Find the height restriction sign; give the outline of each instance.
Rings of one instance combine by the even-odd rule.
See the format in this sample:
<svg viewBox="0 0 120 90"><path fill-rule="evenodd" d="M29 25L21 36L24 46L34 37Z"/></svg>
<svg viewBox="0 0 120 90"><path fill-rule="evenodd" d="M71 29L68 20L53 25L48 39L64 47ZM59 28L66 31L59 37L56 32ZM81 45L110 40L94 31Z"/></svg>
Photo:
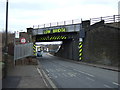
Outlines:
<svg viewBox="0 0 120 90"><path fill-rule="evenodd" d="M21 38L20 41L23 45L24 44L26 43L26 39L25 38Z"/></svg>

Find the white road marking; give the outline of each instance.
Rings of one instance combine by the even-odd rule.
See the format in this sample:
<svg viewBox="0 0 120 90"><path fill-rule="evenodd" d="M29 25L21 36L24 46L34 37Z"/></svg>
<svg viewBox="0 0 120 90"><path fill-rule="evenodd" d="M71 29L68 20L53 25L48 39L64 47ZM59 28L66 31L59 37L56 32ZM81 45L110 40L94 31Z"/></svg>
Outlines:
<svg viewBox="0 0 120 90"><path fill-rule="evenodd" d="M81 71L79 71L75 69L72 70L74 70L81 73L91 76L92 77L96 77L94 75Z"/></svg>
<svg viewBox="0 0 120 90"><path fill-rule="evenodd" d="M39 69L38 67L37 69L38 73L42 76L43 81L48 88L48 85L44 78L43 77L43 76L40 70Z"/></svg>
<svg viewBox="0 0 120 90"><path fill-rule="evenodd" d="M75 69L74 69L72 70L79 71Z"/></svg>
<svg viewBox="0 0 120 90"><path fill-rule="evenodd" d="M105 84L104 85L105 87L110 88L111 88L111 87Z"/></svg>
<svg viewBox="0 0 120 90"><path fill-rule="evenodd" d="M59 77L55 76L53 77L57 78Z"/></svg>
<svg viewBox="0 0 120 90"><path fill-rule="evenodd" d="M57 68L56 71L61 72L59 71L63 71L59 68Z"/></svg>
<svg viewBox="0 0 120 90"><path fill-rule="evenodd" d="M92 81L96 81L94 79L87 77L86 78Z"/></svg>
<svg viewBox="0 0 120 90"><path fill-rule="evenodd" d="M92 77L96 77L95 76L85 72L79 71L77 72L79 72L87 75Z"/></svg>
<svg viewBox="0 0 120 90"><path fill-rule="evenodd" d="M48 53L46 54L52 56L54 56L52 54Z"/></svg>
<svg viewBox="0 0 120 90"><path fill-rule="evenodd" d="M64 73L62 73L63 76L67 77L69 76Z"/></svg>
<svg viewBox="0 0 120 90"><path fill-rule="evenodd" d="M120 84L119 84L115 82L111 82L114 84L120 86Z"/></svg>
<svg viewBox="0 0 120 90"><path fill-rule="evenodd" d="M70 72L66 73L71 77L76 77L76 73Z"/></svg>
<svg viewBox="0 0 120 90"><path fill-rule="evenodd" d="M48 71L50 70L46 69L47 72L50 72Z"/></svg>
<svg viewBox="0 0 120 90"><path fill-rule="evenodd" d="M42 71L43 73L46 78L49 82L53 89L54 88L57 90L58 90L55 84L51 81L50 76L49 78L43 70Z"/></svg>

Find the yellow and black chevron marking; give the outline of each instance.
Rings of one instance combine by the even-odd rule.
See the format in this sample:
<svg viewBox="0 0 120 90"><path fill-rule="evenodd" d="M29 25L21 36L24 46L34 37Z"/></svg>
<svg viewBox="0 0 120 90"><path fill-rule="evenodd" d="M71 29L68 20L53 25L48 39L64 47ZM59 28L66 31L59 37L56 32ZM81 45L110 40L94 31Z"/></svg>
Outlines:
<svg viewBox="0 0 120 90"><path fill-rule="evenodd" d="M37 56L36 55L36 45L34 43L33 48L33 55Z"/></svg>
<svg viewBox="0 0 120 90"><path fill-rule="evenodd" d="M42 37L37 39L38 41L45 40L58 40L63 39L67 39L67 37L65 36L54 36L50 37Z"/></svg>
<svg viewBox="0 0 120 90"><path fill-rule="evenodd" d="M83 53L82 54L83 48L82 50L83 44L83 42L79 42L79 60L82 60L82 55Z"/></svg>

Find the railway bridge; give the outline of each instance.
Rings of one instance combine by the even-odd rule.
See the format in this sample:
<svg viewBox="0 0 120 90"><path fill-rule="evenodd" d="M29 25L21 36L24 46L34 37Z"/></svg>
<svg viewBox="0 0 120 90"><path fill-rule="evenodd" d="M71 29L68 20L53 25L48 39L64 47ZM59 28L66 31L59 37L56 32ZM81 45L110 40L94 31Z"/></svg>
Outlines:
<svg viewBox="0 0 120 90"><path fill-rule="evenodd" d="M66 24L65 21L63 25L58 25L58 22L56 26L51 26L51 22L47 28L45 25L41 28L38 26L36 29L35 27L31 28L27 28L27 32L31 34L33 39L33 42L40 42L57 41L61 41L63 42L59 51L54 55L69 59L83 61L93 63L97 63L111 65L117 65L118 63L118 59L120 58L118 54L120 50L118 50L120 47L119 43L120 36L119 38L120 30L119 26L120 22L120 15L115 15L113 16L96 18L89 20L83 21L80 23L75 24L74 25L73 20L71 24ZM112 17L112 21L111 19ZM96 20L97 19L99 20ZM95 21L97 22L94 22ZM115 51L117 52L114 52ZM112 53L113 52L115 53Z"/></svg>
<svg viewBox="0 0 120 90"><path fill-rule="evenodd" d="M78 54L80 54L79 47L79 43L83 41L82 38L84 38L84 34L85 34L84 32L83 25L80 23L76 24L64 25L49 27L41 28L32 29L34 28L28 28L28 32L30 32L30 30L32 31L32 35L34 39L34 42L46 42L50 41L48 42L53 41L62 41L63 43L61 47L57 53L55 53L55 55L66 58L76 60L83 59L79 56L82 56L82 49L81 50L81 55ZM89 26L90 24L90 22L89 21L85 21L85 24L86 22ZM82 48L82 44L81 43L81 48Z"/></svg>

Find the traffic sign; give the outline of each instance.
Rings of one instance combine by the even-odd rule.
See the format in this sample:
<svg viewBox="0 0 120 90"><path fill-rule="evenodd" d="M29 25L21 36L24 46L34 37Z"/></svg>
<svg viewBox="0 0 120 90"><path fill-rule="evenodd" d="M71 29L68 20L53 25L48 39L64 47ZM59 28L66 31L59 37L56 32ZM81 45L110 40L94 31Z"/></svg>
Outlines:
<svg viewBox="0 0 120 90"><path fill-rule="evenodd" d="M79 42L82 42L84 40L81 38L79 38Z"/></svg>
<svg viewBox="0 0 120 90"><path fill-rule="evenodd" d="M21 38L20 41L23 45L24 44L26 43L26 39L25 38Z"/></svg>
<svg viewBox="0 0 120 90"><path fill-rule="evenodd" d="M19 31L15 31L15 38L19 38Z"/></svg>

